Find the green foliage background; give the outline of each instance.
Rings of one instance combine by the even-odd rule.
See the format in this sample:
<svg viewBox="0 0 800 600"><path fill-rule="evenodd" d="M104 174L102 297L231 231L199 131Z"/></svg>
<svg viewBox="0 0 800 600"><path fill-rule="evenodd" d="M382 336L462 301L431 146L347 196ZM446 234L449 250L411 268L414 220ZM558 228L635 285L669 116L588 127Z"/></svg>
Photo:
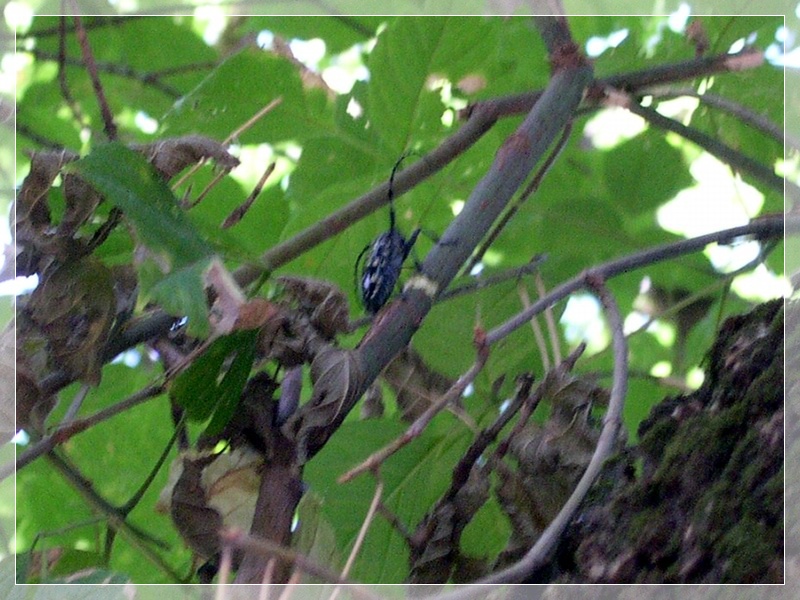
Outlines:
<svg viewBox="0 0 800 600"><path fill-rule="evenodd" d="M452 105L543 88L550 76L545 50L529 18L330 18L254 17L243 20L234 34L243 37L267 29L287 39L322 38L328 51L320 66L331 64L338 53L360 43L370 78L329 99L322 89L305 87L297 67L288 59L251 47L224 57L223 46L207 46L191 17L138 18L89 31L92 49L99 62L117 64L141 73L200 63L216 63L164 78L179 95L173 98L139 78L103 73L102 79L125 144L197 132L221 141L268 102L280 97L282 103L235 142L242 145L269 144L282 161L283 179L267 188L240 224L223 232L218 223L249 193L246 183L226 182L187 215L195 232L233 267L252 260L385 180L398 156L409 147L426 154L456 129L442 115L453 115L434 79L457 83L466 76L481 77L486 85L472 96L453 89ZM525 264L534 254L547 253L542 278L550 288L595 264L677 238L658 227L655 210L694 180L687 169L695 151L651 129L605 152L588 147L580 135L589 115L576 121L572 137L538 193L524 205L494 245L488 272ZM100 566L135 582L165 583L171 580L123 539L116 542L110 565L99 565L102 525L90 522L93 512L44 459L20 471L17 480L17 549L24 554L36 540L38 548L66 548L71 560L60 563L67 573L79 566ZM340 487L335 478L398 435L406 427L392 409L379 421L359 421L355 413L304 471L311 495L321 500L306 517L318 530L316 552L346 557L372 497L375 485L368 477ZM172 433L167 399L162 396L70 440L63 448L106 499L122 504L146 477ZM388 461L384 474L387 505L412 529L448 485L453 466L472 438L466 426L450 414L442 414L419 440ZM521 309L515 281L435 307L412 344L430 366L454 378L474 360L471 342L476 323L489 330ZM520 119L504 118L476 144L446 168L397 200L400 229L409 233L416 225L441 233L452 218L451 203L466 198ZM595 60L598 77L691 58L695 49L680 35L663 27L664 18L590 17L569 19L577 41L627 28L628 39ZM55 61L38 56L23 73L17 105L17 125L70 149L88 151L99 138L83 141L58 88ZM346 291L353 307L358 306L353 285L353 263L360 250L388 225L383 209L282 267L278 273L325 278ZM500 401L513 392L513 377L524 371L541 371L541 357L529 331L520 329L495 349L466 406L479 426L495 418ZM406 543L380 518L373 525L350 576L366 582L400 583L408 571ZM781 124L783 112L781 70L768 65L749 72L718 76L716 90ZM698 256L647 271L627 274L611 282L623 311L629 312L646 273L663 285L697 291L713 282L706 259ZM738 121L701 108L690 123L770 165L784 155L781 145ZM90 392L83 409L85 415L116 402L153 381L160 370L145 358L138 366L106 365L101 385ZM190 558L168 518L152 510L167 474L164 468L131 517L131 522L160 537L170 548L159 553L181 574L189 573ZM783 19L732 17L703 20L715 51L725 51L735 41L756 31L758 44L769 44ZM463 551L476 556L501 550L509 529L492 500L466 530ZM650 379L632 380L625 414L630 433L665 392ZM691 342L689 362L697 365L710 344L719 316L743 310L745 302L730 294L722 307L716 302ZM646 373L658 362L671 360L671 350L644 333L631 339L631 371ZM102 127L93 91L83 68L69 65L66 72L73 96L96 131ZM119 227L96 254L109 265L130 263L133 245L129 231ZM25 134L17 136L18 175L25 173L29 153L40 145ZM57 35L36 35L36 51L52 56L59 52ZM609 374L612 357L606 351L588 360L586 368ZM158 120L158 131L150 136L134 125L138 111ZM765 190L764 214L784 208L780 195ZM35 17L31 31L57 29L56 17ZM780 250L769 259L772 270L783 273ZM362 106L363 114L354 119L345 110L352 101ZM74 384L60 393L64 406L79 389ZM66 48L70 57L81 56L73 34ZM192 187L198 191L211 176L207 168ZM492 383L505 374L506 381L493 396ZM416 252L422 256L431 243L421 239ZM532 298L538 294L533 283L524 282ZM352 348L358 335L340 341ZM55 424L63 411L62 405L50 419Z"/></svg>

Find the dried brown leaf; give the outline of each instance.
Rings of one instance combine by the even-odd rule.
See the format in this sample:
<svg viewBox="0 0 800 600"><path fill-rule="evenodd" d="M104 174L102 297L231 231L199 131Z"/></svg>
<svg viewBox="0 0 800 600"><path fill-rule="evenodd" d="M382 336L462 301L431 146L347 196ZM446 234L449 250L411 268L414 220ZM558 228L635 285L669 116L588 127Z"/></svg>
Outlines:
<svg viewBox="0 0 800 600"><path fill-rule="evenodd" d="M51 224L50 208L47 202L47 196L61 168L67 163L77 159L77 155L64 151L38 152L32 155L30 171L23 182L17 197L17 209L16 213L18 234L40 233Z"/></svg>
<svg viewBox="0 0 800 600"><path fill-rule="evenodd" d="M206 288L210 288L214 292L215 300L209 315L209 320L215 333L219 335L224 335L232 332L236 322L239 318L240 307L246 302L246 297L219 258L213 258L204 274L204 283Z"/></svg>
<svg viewBox="0 0 800 600"><path fill-rule="evenodd" d="M336 286L326 281L309 278L283 276L278 278L278 282L283 285L285 290L296 303L299 310L307 315L313 327L319 331L324 337L331 339L340 333L347 332L349 323L349 306L345 294Z"/></svg>
<svg viewBox="0 0 800 600"><path fill-rule="evenodd" d="M98 205L102 202L103 198L95 189L82 179L74 175L65 175L63 188L66 205L66 209L63 217L57 228L57 235L67 238L74 236L78 229L90 219Z"/></svg>
<svg viewBox="0 0 800 600"><path fill-rule="evenodd" d="M188 135L184 137L164 139L152 144L135 146L133 147L144 155L165 179L170 179L185 168L206 159L213 159L223 170L230 170L238 166L239 160L229 153L223 144L212 139L198 135Z"/></svg>
<svg viewBox="0 0 800 600"><path fill-rule="evenodd" d="M543 401L551 405L550 415L544 425L533 422L527 424L510 439L507 456L514 458L518 468L513 470L503 462L498 469L500 484L495 491L500 505L512 524L512 535L507 546L498 559L498 567L517 560L535 541L561 509L588 465L595 450L600 436L600 425L592 414L592 407L608 405L608 392L597 385L596 378L591 375L576 376L558 367L547 373L542 383ZM624 432L618 440L620 447L624 444Z"/></svg>
<svg viewBox="0 0 800 600"><path fill-rule="evenodd" d="M16 219L15 224L18 243L21 249L17 263L17 275L30 275L44 269L53 257L62 261L75 254L77 244L70 235L66 235L53 229L52 215L48 199L50 190L61 168L66 164L78 158L75 154L65 151L34 153L31 160L31 168L22 185L16 199ZM46 261L41 261L44 256L51 257Z"/></svg>
<svg viewBox="0 0 800 600"><path fill-rule="evenodd" d="M296 432L298 458L301 465L320 449L359 398L359 391L362 387L363 371L359 363L357 353L332 347L328 347L317 354L311 365L311 379L314 387L311 400L298 411L295 418L290 421L290 429Z"/></svg>
<svg viewBox="0 0 800 600"><path fill-rule="evenodd" d="M219 552L220 548L219 532L223 525L223 519L218 511L208 505L205 487L202 482L202 470L214 460L213 456L192 457L188 455L177 459L182 462L182 468L170 496L170 513L178 531L191 549L204 559L209 559Z"/></svg>
<svg viewBox="0 0 800 600"><path fill-rule="evenodd" d="M108 334L114 321L116 302L111 271L100 262L90 257L53 267L42 275L42 279L32 294L25 311L47 340L49 356L55 365L65 369L76 377L94 385L99 383L104 348Z"/></svg>
<svg viewBox="0 0 800 600"><path fill-rule="evenodd" d="M280 317L281 311L274 303L262 298L254 298L240 307L239 314L234 327L237 330L263 328L267 323Z"/></svg>
<svg viewBox="0 0 800 600"><path fill-rule="evenodd" d="M407 347L391 361L383 373L383 377L392 388L396 395L397 403L402 411L404 419L412 421L418 417L435 401L447 392L453 384L452 380L430 368L418 354L411 347Z"/></svg>

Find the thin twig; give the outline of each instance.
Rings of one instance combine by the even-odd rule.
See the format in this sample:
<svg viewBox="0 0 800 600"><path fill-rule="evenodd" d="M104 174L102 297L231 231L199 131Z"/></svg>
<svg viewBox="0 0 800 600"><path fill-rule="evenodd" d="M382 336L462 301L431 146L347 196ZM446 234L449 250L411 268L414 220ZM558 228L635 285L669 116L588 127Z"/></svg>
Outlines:
<svg viewBox="0 0 800 600"><path fill-rule="evenodd" d="M559 331L556 325L553 313L552 306L544 310L544 315L547 326L553 353L554 364L557 368L561 361L561 352L559 335ZM541 273L537 273L534 279L537 289L540 298L546 295L546 289L542 280Z"/></svg>
<svg viewBox="0 0 800 600"><path fill-rule="evenodd" d="M341 573L341 579L347 578L354 562L362 546L368 530L380 505L384 486L382 481L379 477L376 482L376 488L371 502L363 522L360 528L352 549L344 566ZM338 586L334 588L329 600L336 600L342 588Z"/></svg>
<svg viewBox="0 0 800 600"><path fill-rule="evenodd" d="M535 315L530 321L530 325L534 336L534 340L539 351L540 357L542 364L543 371L546 372L550 370L550 362L548 350L541 327ZM519 282L517 286L518 295L521 301L523 308L528 309L531 304L530 298L526 287Z"/></svg>
<svg viewBox="0 0 800 600"><path fill-rule="evenodd" d="M641 117L654 126L674 133L694 143L734 169L748 174L766 185L773 190L782 194L784 187L784 179L776 174L773 169L728 146L720 141L696 129L684 125L661 114L653 108L642 106L635 101L631 101L627 107L631 112Z"/></svg>
<svg viewBox="0 0 800 600"><path fill-rule="evenodd" d="M141 73L129 66L115 63L96 61L98 71L137 81L144 85L148 85L161 92L168 97L175 99L179 98L182 94L179 90L161 81L160 77L164 76L164 72ZM22 50L31 54L36 60L44 62L49 60L60 61L60 56L35 48ZM215 63L200 63L192 65L186 65L173 70L179 73L181 69L188 70L193 70L203 67L213 67ZM80 59L65 57L63 64L76 67L85 68L85 64Z"/></svg>
<svg viewBox="0 0 800 600"><path fill-rule="evenodd" d="M531 395L527 397L520 410L519 418L512 429L498 445L493 455L495 465L500 464L498 460L503 458L507 453L512 440L519 437L520 433L526 425L530 417L536 409L544 396L546 390L544 384L540 383ZM585 343L582 343L567 357L555 368L557 374L563 374L571 372L577 361L583 354L586 347Z"/></svg>
<svg viewBox="0 0 800 600"><path fill-rule="evenodd" d="M570 122L564 128L557 142L525 189L503 215L495 225L462 271L464 273L471 273L473 268L482 260L485 254L520 208L540 186L545 177L557 160L570 137L572 130L572 123Z"/></svg>
<svg viewBox="0 0 800 600"><path fill-rule="evenodd" d="M114 528L116 532L123 536L129 544L176 582L182 582L181 576L177 574L167 562L150 547L148 543L164 547L166 544L148 533L127 522L120 512L94 490L92 483L64 458L55 452L51 452L46 455L50 462L85 500L93 509L103 514L110 526Z"/></svg>
<svg viewBox="0 0 800 600"><path fill-rule="evenodd" d="M223 140L222 145L227 146L244 132L255 124L259 119L272 110L282 102L282 97L278 97L270 102L259 110L249 119L230 134ZM172 189L176 190L189 178L199 170L205 161L201 160L196 164L191 167L188 171L172 184Z"/></svg>
<svg viewBox="0 0 800 600"><path fill-rule="evenodd" d="M656 100L665 100L683 97L689 97L697 99L701 103L711 107L719 109L735 117L744 123L750 125L783 144L788 141L781 127L762 114L760 114L741 104L723 96L708 92L701 93L692 88L666 88L668 89L641 90L645 94L650 93ZM800 150L800 145L794 147Z"/></svg>
<svg viewBox="0 0 800 600"><path fill-rule="evenodd" d="M270 587L273 581L277 562L276 558L270 558L266 565L259 590L259 600L268 600L269 598Z"/></svg>
<svg viewBox="0 0 800 600"><path fill-rule="evenodd" d="M21 469L35 459L50 451L79 433L93 426L127 410L145 401L160 395L164 390L164 384L155 384L147 387L133 394L127 398L92 415L83 419L70 422L61 426L48 435L37 442L18 455L16 461L16 471ZM6 474L0 474L0 481L4 478Z"/></svg>
<svg viewBox="0 0 800 600"><path fill-rule="evenodd" d="M396 452L421 434L433 418L450 403L460 398L469 384L473 382L488 358L488 353L481 343L478 349L476 361L468 371L460 376L447 392L429 406L409 427L403 434L381 449L369 456L364 462L345 473L338 480L339 484L347 482L364 472L377 470L383 462Z"/></svg>
<svg viewBox="0 0 800 600"><path fill-rule="evenodd" d="M193 208L203 201L209 192L223 179L229 175L230 172L227 168L215 173L212 179L198 195L195 199L191 200L188 197L191 190L191 183L187 188L184 199L179 203L184 210L189 210Z"/></svg>
<svg viewBox="0 0 800 600"><path fill-rule="evenodd" d="M91 388L88 384L83 384L79 389L59 425L64 426L74 419L78 412Z"/></svg>
<svg viewBox="0 0 800 600"><path fill-rule="evenodd" d="M249 129L259 120L281 104L283 99L282 97L277 97L271 101L257 112L248 120L227 136L223 142L223 145L227 145L233 142Z"/></svg>
<svg viewBox="0 0 800 600"><path fill-rule="evenodd" d="M82 56L96 96L104 124L104 128L107 138L112 141L117 140L117 129L112 112L107 101L97 69L86 31L82 24L78 11L77 5L74 5L73 14L73 18L76 28L76 33L79 44L81 48Z"/></svg>
<svg viewBox="0 0 800 600"><path fill-rule="evenodd" d="M436 298L436 302L438 303L456 298L466 294L472 293L512 279L518 279L525 275L536 272L540 266L548 257L544 254L538 254L531 259L528 263L520 267L513 267L485 277L481 273L481 276L473 278L473 281L453 287L450 287Z"/></svg>
<svg viewBox="0 0 800 600"><path fill-rule="evenodd" d="M116 16L98 17L83 26L87 31L100 28L111 27L127 24L136 20L143 18L143 15L114 15ZM60 35L60 27L56 26L42 29L32 29L19 39L41 38ZM62 12L65 12L62 6Z"/></svg>
<svg viewBox="0 0 800 600"><path fill-rule="evenodd" d="M81 128L85 127L86 120L78 104L73 97L66 78L66 64L67 60L66 53L66 15L59 16L59 50L57 58L58 68L58 80L61 93L67 105L70 109L76 121Z"/></svg>
<svg viewBox="0 0 800 600"><path fill-rule="evenodd" d="M393 512L381 501L379 503L377 508L378 512L395 530L406 542L407 544L411 545L411 538L412 534L410 533L405 525L394 512Z"/></svg>
<svg viewBox="0 0 800 600"><path fill-rule="evenodd" d="M305 556L295 551L268 540L250 535L240 530L227 529L222 531L220 535L223 545L258 554L270 558L278 558L295 565L299 569L323 581L340 585L344 587L353 595L366 600L380 600L362 585L350 582L324 567L317 564Z"/></svg>
<svg viewBox="0 0 800 600"><path fill-rule="evenodd" d="M183 412L180 421L175 425L173 434L167 443L152 469L139 488L125 504L119 509L122 514L127 517L133 509L137 506L152 483L169 456L173 446L183 430L187 416L187 412Z"/></svg>
<svg viewBox="0 0 800 600"><path fill-rule="evenodd" d="M221 229L226 229L238 223L244 216L261 192L267 180L274 171L276 166L275 161L267 167L254 188L243 203L238 206L226 217L221 225Z"/></svg>
<svg viewBox="0 0 800 600"><path fill-rule="evenodd" d="M122 220L123 212L118 206L112 207L106 220L93 234L87 245L87 252L91 252L104 243L111 233Z"/></svg>
<svg viewBox="0 0 800 600"><path fill-rule="evenodd" d="M15 132L18 138L20 135L28 138L42 149L53 150L64 150L64 145L40 134L32 130L27 124L17 121ZM12 195L9 192L9 197Z"/></svg>
<svg viewBox="0 0 800 600"><path fill-rule="evenodd" d="M520 377L517 391L513 400L489 427L480 432L454 468L450 487L443 497L451 500L465 484L474 465L489 445L496 440L501 431L524 405L529 401L533 379L532 375L527 374Z"/></svg>

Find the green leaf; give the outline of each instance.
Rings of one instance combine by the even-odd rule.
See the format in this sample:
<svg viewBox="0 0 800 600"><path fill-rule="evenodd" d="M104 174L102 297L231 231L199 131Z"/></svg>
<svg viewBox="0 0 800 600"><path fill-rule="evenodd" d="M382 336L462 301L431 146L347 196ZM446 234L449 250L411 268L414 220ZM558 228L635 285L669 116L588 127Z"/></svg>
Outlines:
<svg viewBox="0 0 800 600"><path fill-rule="evenodd" d="M332 127L331 115L318 115L312 109L314 97L323 94L318 90L304 91L297 67L285 59L258 49L249 48L230 57L216 68L193 90L178 100L163 117L161 133L170 136L192 133L201 133L218 140L225 139L270 102L280 99L280 104L261 118L235 141L243 144L272 143L288 140L304 140Z"/></svg>
<svg viewBox="0 0 800 600"><path fill-rule="evenodd" d="M389 23L369 57L370 79L369 96L370 120L391 153L399 156L411 143L439 133L441 129L439 119L444 110L438 91L431 87L432 79L444 77L455 82L468 73L479 71L486 58L493 53L498 31L492 22L481 19L464 19L444 17L395 19Z"/></svg>
<svg viewBox="0 0 800 600"><path fill-rule="evenodd" d="M503 513L496 499L492 497L479 510L473 519L466 527L463 532L461 542L461 550L470 556L495 558L504 548L510 535L510 526L507 518Z"/></svg>
<svg viewBox="0 0 800 600"><path fill-rule="evenodd" d="M327 53L332 54L341 52L358 43L364 42L373 36L377 28L387 18L379 16L349 16L345 18L327 16L310 18L306 16L266 16L262 17L252 17L245 22L244 31L258 32L267 30L280 35L288 41L294 38L307 40L319 38L325 42Z"/></svg>
<svg viewBox="0 0 800 600"><path fill-rule="evenodd" d="M113 204L121 209L134 227L139 241L147 250L146 259L137 265L142 293L159 302L168 313L178 316L188 316L189 333L200 337L208 333L208 326L203 274L213 253L212 249L200 235L180 207L173 193L143 156L119 143L113 142L98 147L84 158L68 166L67 170L84 178Z"/></svg>
<svg viewBox="0 0 800 600"><path fill-rule="evenodd" d="M147 262L139 266L138 270L142 294L159 304L166 313L178 317L186 317L187 334L201 338L206 336L210 330L204 276L212 258L208 257L182 268L177 269L165 277L156 269L153 263Z"/></svg>
<svg viewBox="0 0 800 600"><path fill-rule="evenodd" d="M184 371L179 375L170 387L170 397L187 411L188 416L191 420L200 422L212 418L205 431L209 435L214 435L220 432L230 419L237 407L255 357L256 331L241 331L218 339Z"/></svg>
<svg viewBox="0 0 800 600"><path fill-rule="evenodd" d="M343 473L404 432L408 425L392 419L345 422L317 456L306 465L304 475L311 491L323 497L322 512L334 531L343 555L351 548L376 489L371 477L361 476L346 484L339 484L336 480ZM437 435L427 431L384 463L381 469L381 479L384 484L383 501L408 529L413 529L449 485L453 467L469 442L470 435L450 414L435 418L434 424L442 424L446 433ZM407 572L408 547L402 537L383 519L378 518L372 523L351 573L353 579L370 583L401 583Z"/></svg>
<svg viewBox="0 0 800 600"><path fill-rule="evenodd" d="M652 213L656 207L674 197L677 192L693 183L693 179L689 174L681 152L666 142L661 132L648 131L617 146L604 155L605 182L613 201L620 210L633 218L644 213Z"/></svg>
<svg viewBox="0 0 800 600"><path fill-rule="evenodd" d="M121 209L134 226L140 241L154 254L158 255L168 267L185 266L209 255L213 252L192 227L167 184L159 177L143 156L118 142L112 142L97 147L87 156L68 166L65 170L83 177L112 203Z"/></svg>

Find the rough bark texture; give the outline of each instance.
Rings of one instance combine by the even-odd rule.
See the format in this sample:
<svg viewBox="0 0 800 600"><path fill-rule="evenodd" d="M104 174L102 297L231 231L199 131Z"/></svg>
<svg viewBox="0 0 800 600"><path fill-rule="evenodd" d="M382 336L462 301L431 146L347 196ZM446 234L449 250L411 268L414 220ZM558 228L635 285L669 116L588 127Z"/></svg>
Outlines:
<svg viewBox="0 0 800 600"><path fill-rule="evenodd" d="M634 450L615 460L562 544L553 572L537 576L561 582L629 583L783 583L784 549L783 429L784 419L784 313L782 300L757 306L751 313L726 320L708 357L705 384L691 395L666 398L640 427L640 443Z"/></svg>

